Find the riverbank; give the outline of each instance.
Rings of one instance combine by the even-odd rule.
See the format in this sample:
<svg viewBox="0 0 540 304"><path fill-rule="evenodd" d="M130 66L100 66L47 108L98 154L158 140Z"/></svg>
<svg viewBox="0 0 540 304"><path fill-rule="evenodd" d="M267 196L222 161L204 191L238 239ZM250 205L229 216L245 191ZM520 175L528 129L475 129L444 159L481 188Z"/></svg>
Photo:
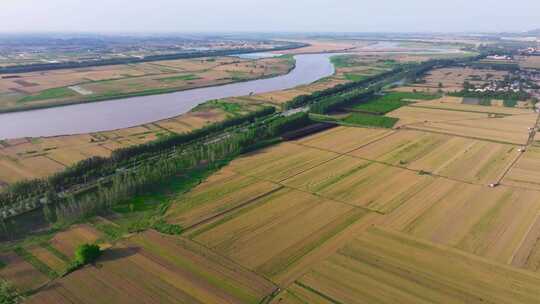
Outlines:
<svg viewBox="0 0 540 304"><path fill-rule="evenodd" d="M237 96L245 96L283 90L308 84L333 74L335 70L329 60L330 55L324 54L296 55L296 67L288 74L271 78L255 80L230 84L214 87L200 88L166 94L142 96L73 105L56 108L52 108L22 112L0 114L0 138L7 139L29 137L42 137L72 134L82 134L127 128L146 124L176 116L187 112L196 106L209 100L219 99Z"/></svg>

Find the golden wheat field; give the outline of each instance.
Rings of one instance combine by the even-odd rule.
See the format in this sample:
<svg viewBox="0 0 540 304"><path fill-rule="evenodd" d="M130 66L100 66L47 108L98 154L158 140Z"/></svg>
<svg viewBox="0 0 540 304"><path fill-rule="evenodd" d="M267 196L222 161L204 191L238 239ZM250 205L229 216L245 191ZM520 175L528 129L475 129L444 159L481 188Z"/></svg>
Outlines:
<svg viewBox="0 0 540 304"><path fill-rule="evenodd" d="M540 303L540 149L529 133L537 121L537 114L526 108L506 108L502 102L492 102L490 106L464 104L461 98L443 97L435 100L414 102L387 114L400 120L392 129L341 126L241 155L185 193L174 194L162 212L166 223L182 229L180 235L167 235L152 229L142 232L134 230L112 243L97 224L75 225L50 237L41 243L23 247L31 259L15 250L0 255L0 277L10 282L21 291L36 291L27 298L27 303L271 303ZM106 156L117 149L147 142L168 134L186 132L225 118L229 113L214 109L200 109L182 116L138 127L92 134L52 138L12 140L0 143L0 186L26 178L44 177L90 156ZM241 103L279 105L294 97L341 82L346 73L375 73L371 67L339 68L334 78L296 89L240 98ZM460 89L462 81L479 77L483 82L504 77L505 72L468 69L443 69L430 73L426 84L409 88L413 90L436 88L441 81L445 90ZM252 68L261 74L268 69L226 61L215 63L194 60L190 62L165 62L147 69L176 69L178 74L211 66L213 75L201 74L206 80L235 71L249 74ZM105 252L98 262L62 277L78 244L98 242ZM311 49L339 46L321 43ZM114 227L117 214L107 219Z"/></svg>

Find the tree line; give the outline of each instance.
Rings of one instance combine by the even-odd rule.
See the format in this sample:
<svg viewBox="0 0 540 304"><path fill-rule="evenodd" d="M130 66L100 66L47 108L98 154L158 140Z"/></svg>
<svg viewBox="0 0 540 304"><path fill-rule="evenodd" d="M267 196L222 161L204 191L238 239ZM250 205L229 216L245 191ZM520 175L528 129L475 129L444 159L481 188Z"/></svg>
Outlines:
<svg viewBox="0 0 540 304"><path fill-rule="evenodd" d="M70 61L55 63L40 63L14 66L0 67L0 74L5 74L22 73L40 71L88 67L114 65L130 64L157 61L184 59L188 59L206 57L227 56L260 52L279 51L299 48L307 46L307 44L291 42L287 45L279 47L269 48L250 48L239 50L215 50L181 53L158 55L150 55L142 58L138 57L117 58L82 61Z"/></svg>
<svg viewBox="0 0 540 304"><path fill-rule="evenodd" d="M49 191L53 191L60 192L79 184L84 184L112 174L118 169L131 164L135 162L180 146L199 141L216 134L246 125L270 116L275 113L275 108L271 107L266 107L262 109L245 115L227 119L187 133L170 135L151 142L121 149L114 151L110 157L94 157L81 161L66 169L47 178L22 181L9 186L7 189L0 193L0 206L5 205L9 205L9 201L17 201L43 194Z"/></svg>
<svg viewBox="0 0 540 304"><path fill-rule="evenodd" d="M9 188L8 192L2 193L3 198L2 205L13 210L13 215L28 210L33 210L43 205L43 215L50 222L63 221L76 218L112 208L116 204L141 193L180 173L186 173L200 166L210 166L219 161L232 158L242 153L262 147L261 143L275 143L282 133L312 124L307 113L299 113L289 116L278 115L267 109L263 110L232 120L216 124L212 127L206 128L207 132L195 131L199 136L180 141L164 139L168 145L160 144L158 150L155 145L140 145L137 150L139 154L129 153L120 158L114 155L108 158L95 158L83 161L68 169L50 178L18 183ZM96 182L85 190L65 192L56 189L69 190L69 185L85 186L91 177ZM222 129L218 136L209 141L207 135L220 126L230 126L234 120L234 129ZM135 166L127 168L121 167L131 158L137 158L141 161ZM161 153L167 148L176 147L169 153Z"/></svg>

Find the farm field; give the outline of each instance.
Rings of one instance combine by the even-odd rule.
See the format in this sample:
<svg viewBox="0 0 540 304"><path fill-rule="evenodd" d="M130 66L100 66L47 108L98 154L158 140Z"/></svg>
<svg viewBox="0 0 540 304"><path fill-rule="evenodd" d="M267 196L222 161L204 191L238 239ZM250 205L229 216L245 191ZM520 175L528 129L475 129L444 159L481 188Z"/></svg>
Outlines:
<svg viewBox="0 0 540 304"><path fill-rule="evenodd" d="M427 176L421 176L416 172L356 159L346 156L342 156L318 167L288 179L282 183L288 186L315 193L318 195L355 206L362 207L385 214L390 212L400 204L404 197L408 197L428 183L431 178ZM384 191L384 189L392 189L392 191Z"/></svg>
<svg viewBox="0 0 540 304"><path fill-rule="evenodd" d="M175 197L165 215L166 221L184 228L182 236L167 236L152 230L130 236L112 245L102 244L106 251L96 267L89 266L50 283L50 287L31 297L27 303L61 303L78 302L91 297L86 289L98 290L99 300L121 303L144 301L211 303L258 303L264 299L277 303L361 303L368 301L415 303L426 301L474 302L489 301L499 302L511 298L517 303L534 303L540 295L530 290L540 278L540 201L537 191L503 184L493 189L486 185L501 177L507 168L514 170L534 147L521 155L516 152L519 146L480 139L415 130L337 127L326 131L241 156L185 194ZM103 242L103 234L89 225L81 225L55 235L47 244L66 257L71 257L77 245L86 242ZM45 247L28 247L28 251L56 272L61 272L64 260ZM15 286L32 286L26 278ZM507 278L518 284L519 288L510 288ZM9 264L1 273L18 264Z"/></svg>
<svg viewBox="0 0 540 304"><path fill-rule="evenodd" d="M540 299L540 295L536 290L536 286L539 282L540 276L501 265L446 247L441 246L381 228L374 227L353 240L334 255L318 265L299 280L287 291L275 298L274 303L302 303L313 298L313 303L490 303L537 303Z"/></svg>
<svg viewBox="0 0 540 304"><path fill-rule="evenodd" d="M322 163L326 162L339 156L337 153L299 146L294 144L286 143L260 151L255 152L246 157L241 158L236 160L231 163L230 167L233 171L250 176L256 177L275 182L278 182L308 170Z"/></svg>
<svg viewBox="0 0 540 304"><path fill-rule="evenodd" d="M406 201L391 214L384 219L384 225L389 228L403 232L425 240L446 245L505 264L510 264L520 267L527 268L527 258L518 262L518 256L532 257L536 252L536 242L539 232L536 228L540 209L540 200L538 196L538 192L512 188L502 186L491 190L485 186L472 185L438 178L433 183ZM530 237L530 242L523 241Z"/></svg>
<svg viewBox="0 0 540 304"><path fill-rule="evenodd" d="M81 225L75 226L66 231L63 231L55 235L49 242L49 244L62 254L68 257L72 257L75 250L79 245L87 243L94 243L100 239L104 235L92 226L85 224Z"/></svg>
<svg viewBox="0 0 540 304"><path fill-rule="evenodd" d="M504 107L503 101L498 101L492 100L491 102L492 106L475 105L471 104L465 104L462 97L455 97L447 96L442 98L434 100L428 101L423 101L408 105L413 107L428 108L468 112L479 113L513 115L530 114L532 111L529 109Z"/></svg>
<svg viewBox="0 0 540 304"><path fill-rule="evenodd" d="M397 125L397 127L414 129L452 135L462 136L471 138L518 145L522 145L526 143L529 136L528 130L535 125L537 116L534 112L530 111L513 115L507 113L503 114L492 114L488 112L467 111L456 109L440 109L417 106L405 106L386 115L400 119Z"/></svg>
<svg viewBox="0 0 540 304"><path fill-rule="evenodd" d="M212 219L229 210L241 207L280 188L280 186L270 182L258 180L256 178L243 176L228 170L224 169L211 177L189 193L190 194L183 198L181 204L175 204L168 210L167 217L170 221L187 228L199 224Z"/></svg>
<svg viewBox="0 0 540 304"><path fill-rule="evenodd" d="M25 260L13 252L3 253L0 256L0 260L4 266L0 270L0 278L9 282L22 292L30 291L40 287L48 282L49 278Z"/></svg>
<svg viewBox="0 0 540 304"><path fill-rule="evenodd" d="M379 140L384 137L390 135L392 131L381 129L353 128L347 127L337 127L332 130L316 134L297 141L297 143L303 145L324 150L327 150L338 153L346 153L359 148L364 145L367 145L372 142Z"/></svg>
<svg viewBox="0 0 540 304"><path fill-rule="evenodd" d="M42 107L100 99L106 99L138 93L183 90L200 87L217 85L240 81L274 76L287 73L294 63L288 57L251 60L232 57L218 57L216 58L188 59L135 64L46 71L42 72L21 73L13 77L1 77L0 82L0 111L25 109L35 107Z"/></svg>
<svg viewBox="0 0 540 304"><path fill-rule="evenodd" d="M319 198L311 194L291 189L283 189L259 199L250 207L236 211L214 222L187 233L189 237L202 244L267 277L271 278L284 273L290 267L305 255L322 243L364 216L366 212L347 205L334 202Z"/></svg>
<svg viewBox="0 0 540 304"><path fill-rule="evenodd" d="M536 146L532 146L526 151L516 164L503 179L502 183L506 185L533 189L540 190L540 147Z"/></svg>
<svg viewBox="0 0 540 304"><path fill-rule="evenodd" d="M540 303L540 185L540 147L529 136L529 129L535 126L538 114L529 109L505 108L499 101L487 106L464 104L462 98L444 97L432 100L422 99L408 100L387 115L399 120L393 128L339 126L298 139L284 142L241 155L211 175L193 174L193 181L185 182L181 173L162 192L143 193L132 200L156 208L147 214L137 213L134 202L122 202L109 214L66 228L16 249L10 248L0 254L0 278L9 281L21 292L28 292L26 303L322 303ZM212 101L185 115L137 127L91 134L50 138L12 140L0 142L0 186L26 178L46 176L91 156L106 156L116 149L154 140L172 133L181 133L269 104L278 106L292 97L382 71L406 60L397 54L393 60L382 60L380 55L357 55L341 59L336 75L311 85L280 92ZM62 276L78 245L97 242L104 252L97 262ZM195 69L210 63L193 60L190 65L173 61L159 63L171 69ZM453 80L473 77L477 71L473 70L462 76L459 71L434 72L431 81L443 76ZM185 72L167 76L163 82L198 81ZM228 64L212 67L222 74ZM32 259L22 257L20 251L26 251ZM351 43L351 47L362 48L361 44Z"/></svg>
<svg viewBox="0 0 540 304"><path fill-rule="evenodd" d="M488 114L484 113L467 112L457 111L452 111L436 109L406 106L398 109L387 114L386 116L398 118L399 120L395 126L398 127L421 124L427 122L450 121L455 121L475 119L483 119L488 118Z"/></svg>
<svg viewBox="0 0 540 304"><path fill-rule="evenodd" d="M418 171L423 171L438 175L469 182L487 184L497 181L502 174L519 155L518 147L514 146L440 134L416 131L401 130L377 142L360 149L353 151L350 155L377 161Z"/></svg>
<svg viewBox="0 0 540 304"><path fill-rule="evenodd" d="M214 303L258 303L265 297L273 292L276 287L270 282L252 273L222 257L216 255L196 243L180 238L164 236L150 231L124 241L111 250L106 251L99 263L99 267L89 266L56 281L47 288L29 299L26 303L81 303L89 300L104 303Z"/></svg>
<svg viewBox="0 0 540 304"><path fill-rule="evenodd" d="M536 121L536 114L525 115L483 119L441 122L429 122L422 125L415 126L411 128L458 135L504 143L519 145L525 145L528 139L528 129L534 126Z"/></svg>

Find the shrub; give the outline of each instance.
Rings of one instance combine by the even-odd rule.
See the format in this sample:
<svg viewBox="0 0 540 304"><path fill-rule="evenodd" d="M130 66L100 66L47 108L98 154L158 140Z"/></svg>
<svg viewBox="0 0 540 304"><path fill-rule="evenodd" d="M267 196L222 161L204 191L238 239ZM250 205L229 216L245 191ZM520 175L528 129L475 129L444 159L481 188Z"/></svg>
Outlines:
<svg viewBox="0 0 540 304"><path fill-rule="evenodd" d="M101 250L99 246L95 244L84 244L79 246L76 250L75 255L75 262L80 266L81 266L95 262L95 261L101 254Z"/></svg>
<svg viewBox="0 0 540 304"><path fill-rule="evenodd" d="M173 224L168 223L164 220L160 220L155 223L154 222L153 228L159 232L164 234L173 235L179 235L183 232L183 228L181 226Z"/></svg>

